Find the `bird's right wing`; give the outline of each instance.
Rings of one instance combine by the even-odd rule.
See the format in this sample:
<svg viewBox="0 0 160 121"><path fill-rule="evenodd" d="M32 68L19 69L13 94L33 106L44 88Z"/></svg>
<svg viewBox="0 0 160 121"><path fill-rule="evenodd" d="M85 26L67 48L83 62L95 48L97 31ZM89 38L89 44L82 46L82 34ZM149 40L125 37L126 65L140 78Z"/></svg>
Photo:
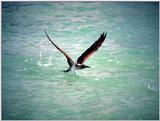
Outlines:
<svg viewBox="0 0 160 121"><path fill-rule="evenodd" d="M67 59L67 61L70 67L74 64L74 62L68 54L67 54L60 48L54 43L53 42L48 35L46 31L45 32L45 33L50 42L62 53L64 54Z"/></svg>

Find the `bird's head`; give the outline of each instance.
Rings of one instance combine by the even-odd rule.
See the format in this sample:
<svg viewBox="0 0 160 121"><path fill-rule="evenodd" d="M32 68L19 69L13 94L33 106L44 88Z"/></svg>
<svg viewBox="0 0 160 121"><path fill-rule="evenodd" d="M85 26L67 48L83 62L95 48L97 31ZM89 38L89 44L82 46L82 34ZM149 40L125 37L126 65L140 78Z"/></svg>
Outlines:
<svg viewBox="0 0 160 121"><path fill-rule="evenodd" d="M84 64L83 66L82 64L82 69L86 68L90 68L91 67Z"/></svg>

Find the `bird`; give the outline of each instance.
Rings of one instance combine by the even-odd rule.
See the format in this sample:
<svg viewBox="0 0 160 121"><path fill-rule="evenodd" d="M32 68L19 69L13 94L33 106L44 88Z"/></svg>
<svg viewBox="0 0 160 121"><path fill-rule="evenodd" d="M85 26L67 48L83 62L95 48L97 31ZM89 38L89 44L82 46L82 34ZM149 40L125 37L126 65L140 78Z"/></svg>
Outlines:
<svg viewBox="0 0 160 121"><path fill-rule="evenodd" d="M66 58L69 66L70 67L62 72L65 72L74 71L83 69L88 68L90 68L90 66L84 64L85 61L95 52L100 48L106 37L107 33L108 32L104 33L104 32L100 35L99 39L92 44L87 50L80 55L76 61L75 63L70 56L62 49L55 44L51 39L47 33L45 29L45 33L48 39Z"/></svg>

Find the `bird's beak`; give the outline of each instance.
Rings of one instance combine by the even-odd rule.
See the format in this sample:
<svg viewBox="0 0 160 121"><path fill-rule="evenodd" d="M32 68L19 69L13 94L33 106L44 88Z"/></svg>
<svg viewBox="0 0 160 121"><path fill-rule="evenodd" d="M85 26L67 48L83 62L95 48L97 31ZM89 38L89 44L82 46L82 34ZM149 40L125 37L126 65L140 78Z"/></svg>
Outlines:
<svg viewBox="0 0 160 121"><path fill-rule="evenodd" d="M90 68L90 66L86 66L86 68Z"/></svg>

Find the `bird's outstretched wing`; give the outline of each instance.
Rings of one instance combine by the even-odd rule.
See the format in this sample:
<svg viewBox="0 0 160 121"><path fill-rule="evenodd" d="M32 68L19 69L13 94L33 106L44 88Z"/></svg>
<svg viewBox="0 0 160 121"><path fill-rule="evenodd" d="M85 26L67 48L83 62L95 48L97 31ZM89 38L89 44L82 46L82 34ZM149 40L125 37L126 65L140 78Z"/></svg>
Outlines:
<svg viewBox="0 0 160 121"><path fill-rule="evenodd" d="M68 54L67 54L60 48L54 43L53 42L48 35L46 31L45 32L45 33L50 42L62 53L64 54L67 59L67 61L70 67L74 64L74 62Z"/></svg>
<svg viewBox="0 0 160 121"><path fill-rule="evenodd" d="M81 64L84 63L85 60L89 57L96 51L97 51L100 46L101 46L104 41L106 37L107 33L103 33L103 35L102 33L98 40L93 43L81 56L77 59L77 63Z"/></svg>

